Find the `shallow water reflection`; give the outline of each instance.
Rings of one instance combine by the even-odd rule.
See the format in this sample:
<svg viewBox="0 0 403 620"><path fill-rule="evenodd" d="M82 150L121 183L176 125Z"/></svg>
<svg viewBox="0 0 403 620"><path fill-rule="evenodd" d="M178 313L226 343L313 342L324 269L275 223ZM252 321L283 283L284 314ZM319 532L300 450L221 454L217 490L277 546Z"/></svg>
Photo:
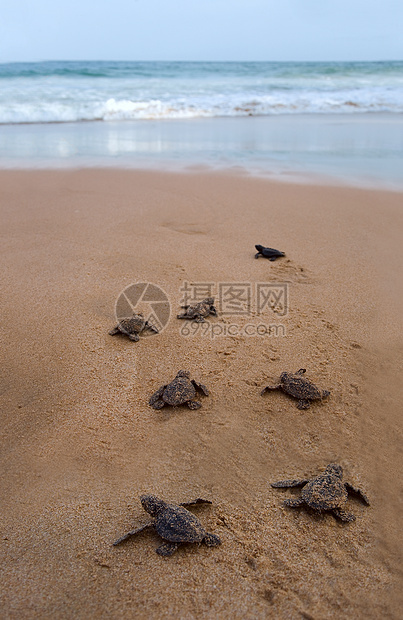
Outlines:
<svg viewBox="0 0 403 620"><path fill-rule="evenodd" d="M183 169L189 166L206 165L215 168L240 166L250 173L261 175L281 175L295 173L299 176L318 174L356 184L403 187L403 116L390 114L359 114L353 115L286 115L242 118L209 118L184 120L95 122L11 125L0 125L0 167L117 166L139 168L168 168Z"/></svg>

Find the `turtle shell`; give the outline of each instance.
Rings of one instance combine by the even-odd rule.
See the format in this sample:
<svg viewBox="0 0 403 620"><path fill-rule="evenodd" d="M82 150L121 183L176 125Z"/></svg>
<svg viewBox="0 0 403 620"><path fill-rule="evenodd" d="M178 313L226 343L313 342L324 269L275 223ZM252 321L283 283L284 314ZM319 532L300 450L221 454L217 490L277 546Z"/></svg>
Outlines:
<svg viewBox="0 0 403 620"><path fill-rule="evenodd" d="M314 400L322 398L322 393L317 386L299 375L285 372L281 376L281 383L284 391L295 398L306 400Z"/></svg>
<svg viewBox="0 0 403 620"><path fill-rule="evenodd" d="M206 302L202 301L203 302L198 303L195 309L195 313L196 312L202 316L206 316L210 314L210 304Z"/></svg>
<svg viewBox="0 0 403 620"><path fill-rule="evenodd" d="M130 318L126 318L119 321L118 327L120 331L124 333L129 335L134 334L138 334L144 328L145 322L143 315L135 315Z"/></svg>
<svg viewBox="0 0 403 620"><path fill-rule="evenodd" d="M266 257L280 257L284 256L284 253L280 251L273 248L265 248L260 252Z"/></svg>
<svg viewBox="0 0 403 620"><path fill-rule="evenodd" d="M192 318L198 315L199 313L198 309L198 305L196 306L190 306L190 307L186 309L186 316L190 318Z"/></svg>
<svg viewBox="0 0 403 620"><path fill-rule="evenodd" d="M190 318L197 317L195 316L200 316L204 317L209 315L210 313L210 304L206 303L205 301L202 301L186 309L186 315Z"/></svg>
<svg viewBox="0 0 403 620"><path fill-rule="evenodd" d="M301 497L307 505L317 510L330 510L343 506L347 500L348 494L344 484L339 478L328 474L323 474L305 485L302 490Z"/></svg>
<svg viewBox="0 0 403 620"><path fill-rule="evenodd" d="M170 384L168 384L163 393L162 398L167 405L177 406L194 399L196 391L193 385L187 377L180 376L175 378Z"/></svg>
<svg viewBox="0 0 403 620"><path fill-rule="evenodd" d="M198 543L202 541L206 535L206 532L198 518L183 507L170 504L168 504L164 509L160 511L155 520L154 526L157 532L162 538L171 542L189 542Z"/></svg>

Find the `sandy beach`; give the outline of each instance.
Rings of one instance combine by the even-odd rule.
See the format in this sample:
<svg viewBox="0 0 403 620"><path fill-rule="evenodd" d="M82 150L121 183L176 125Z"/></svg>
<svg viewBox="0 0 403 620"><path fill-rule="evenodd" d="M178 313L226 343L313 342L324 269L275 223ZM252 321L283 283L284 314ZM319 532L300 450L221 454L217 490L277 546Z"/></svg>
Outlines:
<svg viewBox="0 0 403 620"><path fill-rule="evenodd" d="M206 172L182 174L146 171L90 170L0 171L2 328L1 393L1 569L0 614L4 619L53 618L308 619L399 618L401 611L401 545L402 261L402 192L282 183L240 175ZM203 496L214 504L193 508L205 527L221 537L221 547L184 545L170 559L157 556L158 535L145 532L116 549L111 542L148 518L138 499L145 492L179 503ZM332 461L343 466L346 480L363 489L370 499L369 508L352 497L347 502L357 521L345 525L329 514L320 515L282 505L294 493L271 488L271 481L317 476ZM125 288L136 282L156 284L168 295L171 318L162 333L135 341L107 335L115 322L115 301ZM188 334L177 318L184 284L212 284L215 295L222 285L241 285L251 296L247 313L209 317L209 329ZM147 406L150 395L184 368L211 390L197 412L184 407L156 411ZM282 372L302 368L320 388L330 390L330 397L302 411L281 391L259 395L264 386L274 382ZM287 307L256 307L257 286L269 284L287 292ZM254 258L256 243L284 250L287 256L274 262ZM278 332L256 333L258 325L282 325Z"/></svg>

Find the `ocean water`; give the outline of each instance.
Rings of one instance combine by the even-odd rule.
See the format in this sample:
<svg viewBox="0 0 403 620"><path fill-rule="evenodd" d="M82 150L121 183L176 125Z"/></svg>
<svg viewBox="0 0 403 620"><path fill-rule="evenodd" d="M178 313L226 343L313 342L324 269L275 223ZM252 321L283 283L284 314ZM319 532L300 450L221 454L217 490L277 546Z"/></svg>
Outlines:
<svg viewBox="0 0 403 620"><path fill-rule="evenodd" d="M58 62L0 64L0 166L115 165L138 167L205 165L216 167L240 167L257 174L315 173L359 179L387 184L403 184L403 62L294 63L258 62Z"/></svg>
<svg viewBox="0 0 403 620"><path fill-rule="evenodd" d="M205 62L44 62L0 64L0 123L35 123L102 120L131 120L184 119L205 117L311 113L403 112L403 62L331 63Z"/></svg>

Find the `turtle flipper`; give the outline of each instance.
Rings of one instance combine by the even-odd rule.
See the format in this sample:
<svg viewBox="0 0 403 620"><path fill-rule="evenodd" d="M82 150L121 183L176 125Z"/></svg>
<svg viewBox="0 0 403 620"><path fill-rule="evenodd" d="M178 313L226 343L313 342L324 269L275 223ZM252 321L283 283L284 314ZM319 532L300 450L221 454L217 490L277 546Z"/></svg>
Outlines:
<svg viewBox="0 0 403 620"><path fill-rule="evenodd" d="M173 555L178 548L179 544L175 542L171 542L167 541L168 542L164 542L161 546L156 549L156 553L162 556L167 557Z"/></svg>
<svg viewBox="0 0 403 620"><path fill-rule="evenodd" d="M159 333L159 330L154 326L147 321L146 320L144 329L147 329L156 333Z"/></svg>
<svg viewBox="0 0 403 620"><path fill-rule="evenodd" d="M205 537L204 537L203 541L207 546L211 547L218 546L221 544L221 540L218 535L217 535L210 533L206 533Z"/></svg>
<svg viewBox="0 0 403 620"><path fill-rule="evenodd" d="M310 406L310 401L306 399L300 399L297 404L297 408L301 410L305 410L309 408Z"/></svg>
<svg viewBox="0 0 403 620"><path fill-rule="evenodd" d="M113 546L116 546L124 542L132 536L133 536L139 533L145 529L154 526L154 522L150 522L146 524L137 528L136 529L129 532L120 538L116 540L113 544Z"/></svg>
<svg viewBox="0 0 403 620"><path fill-rule="evenodd" d="M116 326L108 332L109 334L109 335L113 336L119 334L120 332L118 324L117 326Z"/></svg>
<svg viewBox="0 0 403 620"><path fill-rule="evenodd" d="M369 506L371 504L370 503L367 497L364 492L350 484L351 483L345 482L345 487L348 493L354 494L358 496L360 500L364 503Z"/></svg>
<svg viewBox="0 0 403 620"><path fill-rule="evenodd" d="M159 410L163 408L165 406L165 402L161 399L162 400L158 400L150 406L156 410Z"/></svg>
<svg viewBox="0 0 403 620"><path fill-rule="evenodd" d="M287 499L283 502L285 506L293 508L302 507L300 506L304 505L304 500L300 498L296 499Z"/></svg>
<svg viewBox="0 0 403 620"><path fill-rule="evenodd" d="M297 479L293 480L288 480L271 483L272 488L289 488L302 486L308 483L310 481L307 479L300 480Z"/></svg>
<svg viewBox="0 0 403 620"><path fill-rule="evenodd" d="M302 375L306 373L306 369L304 368L299 369L298 372L297 370L295 374L298 375Z"/></svg>
<svg viewBox="0 0 403 620"><path fill-rule="evenodd" d="M161 409L161 406L154 406L159 402L165 402L161 400L161 398L167 386L165 385L161 387L150 397L149 401L149 405L157 409Z"/></svg>
<svg viewBox="0 0 403 620"><path fill-rule="evenodd" d="M184 313L182 314L178 314L177 317L179 319L187 319L191 318L186 314L188 313Z"/></svg>
<svg viewBox="0 0 403 620"><path fill-rule="evenodd" d="M210 500L206 500L201 498L198 498L189 502L184 502L180 504L179 505L184 507L201 504L210 504L211 506L212 502Z"/></svg>
<svg viewBox="0 0 403 620"><path fill-rule="evenodd" d="M351 522L355 520L356 518L354 514L339 508L335 508L331 511L337 518L344 522Z"/></svg>
<svg viewBox="0 0 403 620"><path fill-rule="evenodd" d="M206 386L203 384L194 380L191 381L191 382L195 388L199 390L205 394L207 397L209 394L209 392Z"/></svg>
<svg viewBox="0 0 403 620"><path fill-rule="evenodd" d="M217 316L217 311L215 307L213 306L211 306L210 309L210 314L214 316Z"/></svg>
<svg viewBox="0 0 403 620"><path fill-rule="evenodd" d="M199 409L202 405L200 402L196 401L188 401L187 403L189 408L193 410L195 410Z"/></svg>
<svg viewBox="0 0 403 620"><path fill-rule="evenodd" d="M261 256L263 256L261 252L257 252L255 255L255 259L257 259Z"/></svg>
<svg viewBox="0 0 403 620"><path fill-rule="evenodd" d="M279 384L272 386L267 386L261 391L261 395L262 395L267 391L280 389L281 388L281 384L279 382Z"/></svg>

